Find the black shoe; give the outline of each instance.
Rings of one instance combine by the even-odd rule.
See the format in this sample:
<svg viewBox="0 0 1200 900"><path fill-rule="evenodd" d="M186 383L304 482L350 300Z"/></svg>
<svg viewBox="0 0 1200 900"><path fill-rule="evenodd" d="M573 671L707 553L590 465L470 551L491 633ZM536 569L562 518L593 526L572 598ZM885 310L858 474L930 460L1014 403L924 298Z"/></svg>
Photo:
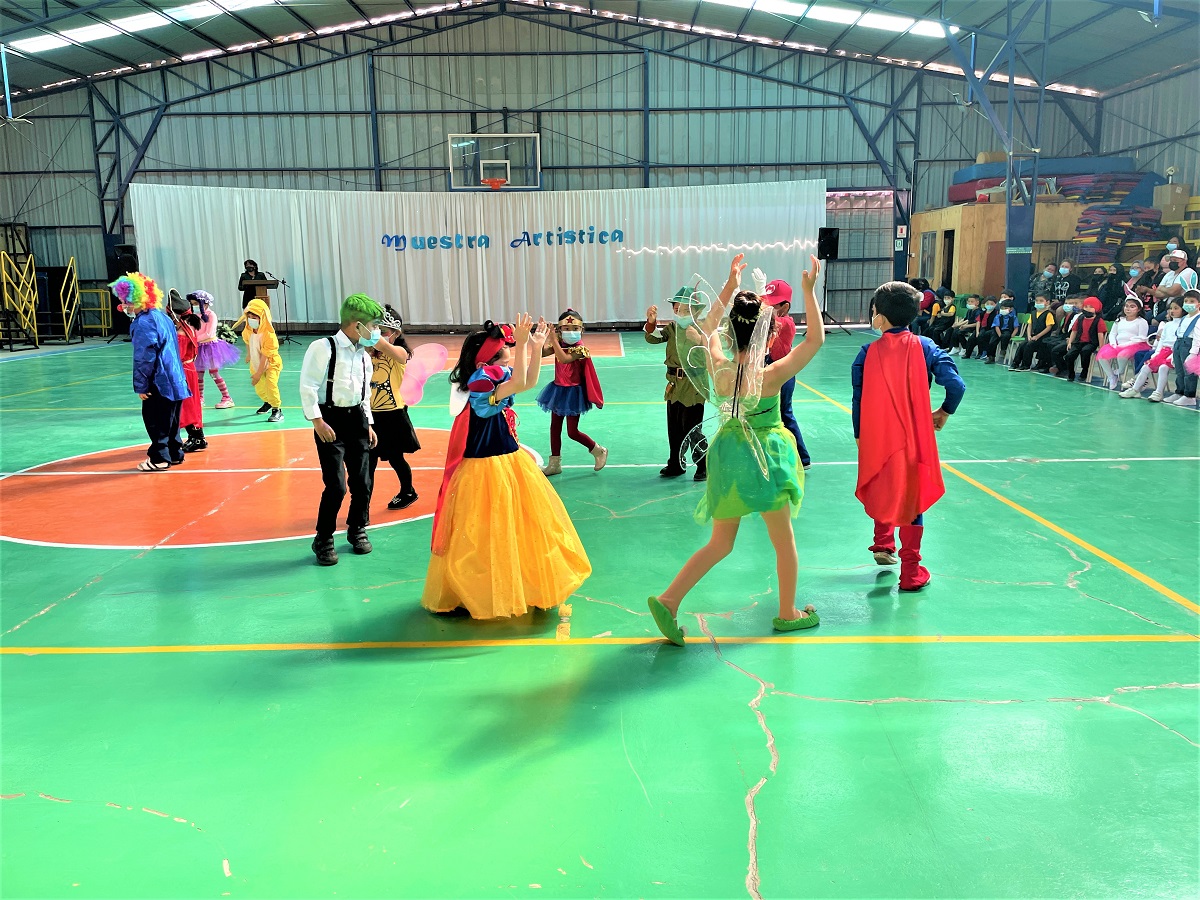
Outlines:
<svg viewBox="0 0 1200 900"><path fill-rule="evenodd" d="M685 474L685 469L669 465L659 471L660 476L666 478L673 478L681 476Z"/></svg>
<svg viewBox="0 0 1200 900"><path fill-rule="evenodd" d="M206 450L208 445L206 439L200 438L191 438L184 443L182 449L184 453L198 452Z"/></svg>
<svg viewBox="0 0 1200 900"><path fill-rule="evenodd" d="M359 531L347 533L347 539L351 546L355 554L363 555L371 553L373 548L364 529Z"/></svg>
<svg viewBox="0 0 1200 900"><path fill-rule="evenodd" d="M256 414L262 414L272 411L272 406L268 403L264 403L256 412Z"/></svg>
<svg viewBox="0 0 1200 900"><path fill-rule="evenodd" d="M985 365L994 365L997 361L993 358L989 357L985 359Z"/></svg>
<svg viewBox="0 0 1200 900"><path fill-rule="evenodd" d="M696 482L705 482L707 479L707 474L706 469L699 469L698 467L692 479Z"/></svg>
<svg viewBox="0 0 1200 900"><path fill-rule="evenodd" d="M325 566L331 566L338 564L338 555L334 546L334 542L332 537L323 538L318 536L314 540L312 544L312 549L316 556L318 565Z"/></svg>
<svg viewBox="0 0 1200 900"><path fill-rule="evenodd" d="M414 491L405 492L401 490L388 504L388 510L399 510L407 508L417 501L418 497L417 493Z"/></svg>

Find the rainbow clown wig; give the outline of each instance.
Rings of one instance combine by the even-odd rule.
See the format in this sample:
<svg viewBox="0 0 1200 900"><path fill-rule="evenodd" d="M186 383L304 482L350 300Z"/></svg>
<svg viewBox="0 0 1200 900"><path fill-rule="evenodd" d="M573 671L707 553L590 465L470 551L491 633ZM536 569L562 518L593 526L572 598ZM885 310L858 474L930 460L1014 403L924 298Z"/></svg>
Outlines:
<svg viewBox="0 0 1200 900"><path fill-rule="evenodd" d="M383 315L384 310L379 304L367 295L360 293L356 293L345 298L341 305L340 314L340 321L343 326L347 325L351 322L356 321L367 323L380 319Z"/></svg>
<svg viewBox="0 0 1200 900"><path fill-rule="evenodd" d="M163 294L154 281L139 272L123 276L109 285L110 288L119 301L119 308L127 314L136 315L162 306Z"/></svg>

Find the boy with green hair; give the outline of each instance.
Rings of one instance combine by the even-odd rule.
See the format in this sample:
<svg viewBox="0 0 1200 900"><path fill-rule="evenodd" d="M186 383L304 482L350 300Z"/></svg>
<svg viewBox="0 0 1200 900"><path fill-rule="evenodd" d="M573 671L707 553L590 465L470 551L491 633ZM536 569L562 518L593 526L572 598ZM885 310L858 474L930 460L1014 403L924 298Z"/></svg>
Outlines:
<svg viewBox="0 0 1200 900"><path fill-rule="evenodd" d="M324 486L312 549L319 565L328 566L338 563L333 537L348 481L351 498L347 519L347 540L356 554L371 553L372 547L366 535L372 486L368 454L376 442L370 405L370 384L373 367L367 349L375 345L381 336L377 324L383 313L382 307L365 294L352 294L343 301L340 312L341 328L332 336L309 344L300 373L301 404L306 418L312 422Z"/></svg>

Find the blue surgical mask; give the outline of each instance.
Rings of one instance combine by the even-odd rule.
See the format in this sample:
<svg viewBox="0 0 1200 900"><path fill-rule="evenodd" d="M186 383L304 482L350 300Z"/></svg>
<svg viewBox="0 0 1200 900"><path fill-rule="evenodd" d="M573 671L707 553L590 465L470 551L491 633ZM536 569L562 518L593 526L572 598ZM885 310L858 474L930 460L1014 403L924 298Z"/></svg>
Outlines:
<svg viewBox="0 0 1200 900"><path fill-rule="evenodd" d="M1130 276L1134 278L1138 277L1141 273L1140 269L1136 267L1130 269Z"/></svg>
<svg viewBox="0 0 1200 900"><path fill-rule="evenodd" d="M1044 273L1046 277L1053 277L1054 273L1054 269L1051 267L1046 269Z"/></svg>
<svg viewBox="0 0 1200 900"><path fill-rule="evenodd" d="M988 312L995 310L995 307L996 308L994 304L988 304L984 307Z"/></svg>
<svg viewBox="0 0 1200 900"><path fill-rule="evenodd" d="M1060 275L1065 277L1069 275L1071 270L1067 267L1060 267L1058 271Z"/></svg>
<svg viewBox="0 0 1200 900"><path fill-rule="evenodd" d="M564 344L576 344L581 340L582 334L580 331L565 331L561 333L561 339Z"/></svg>
<svg viewBox="0 0 1200 900"><path fill-rule="evenodd" d="M1062 306L1063 311L1069 313L1074 311L1074 305L1067 303Z"/></svg>
<svg viewBox="0 0 1200 900"><path fill-rule="evenodd" d="M1167 251L1173 251L1179 248L1177 242L1171 241L1166 244Z"/></svg>
<svg viewBox="0 0 1200 900"><path fill-rule="evenodd" d="M381 336L381 332L379 328L372 328L368 337L363 337L360 335L358 343L362 347L370 348L377 344Z"/></svg>
<svg viewBox="0 0 1200 900"><path fill-rule="evenodd" d="M247 323L250 328L254 330L257 330L260 324L260 319L252 317L247 317Z"/></svg>
<svg viewBox="0 0 1200 900"><path fill-rule="evenodd" d="M1045 303L1035 303L1035 308L1040 311L1045 309Z"/></svg>
<svg viewBox="0 0 1200 900"><path fill-rule="evenodd" d="M1196 312L1197 308L1197 303L1186 303L1182 306L1186 314L1190 315Z"/></svg>

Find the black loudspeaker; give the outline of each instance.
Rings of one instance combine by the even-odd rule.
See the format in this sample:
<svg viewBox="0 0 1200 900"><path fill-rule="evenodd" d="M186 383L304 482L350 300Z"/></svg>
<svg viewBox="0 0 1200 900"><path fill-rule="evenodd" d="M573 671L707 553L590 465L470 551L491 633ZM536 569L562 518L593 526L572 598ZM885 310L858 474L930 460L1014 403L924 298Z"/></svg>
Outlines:
<svg viewBox="0 0 1200 900"><path fill-rule="evenodd" d="M108 272L108 278L110 282L117 278L140 270L136 245L130 244L113 244L106 241L106 260Z"/></svg>
<svg viewBox="0 0 1200 900"><path fill-rule="evenodd" d="M839 256L839 248L840 228L819 228L817 247L817 257L821 260L837 260Z"/></svg>

